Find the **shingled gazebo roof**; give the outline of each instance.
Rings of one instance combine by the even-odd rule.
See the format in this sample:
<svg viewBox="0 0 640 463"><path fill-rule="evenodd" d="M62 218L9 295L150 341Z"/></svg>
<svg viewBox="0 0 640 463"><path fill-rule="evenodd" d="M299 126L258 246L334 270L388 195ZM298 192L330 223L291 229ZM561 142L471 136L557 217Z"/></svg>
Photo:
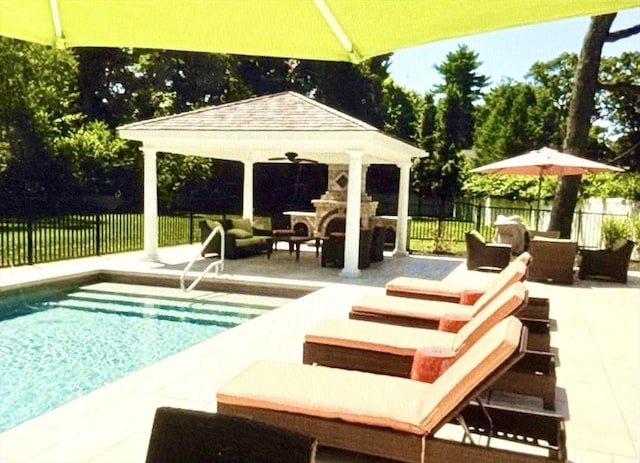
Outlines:
<svg viewBox="0 0 640 463"><path fill-rule="evenodd" d="M283 92L205 108L179 114L137 122L119 127L118 131L122 138L141 141L145 147L153 148L157 151L252 162L268 162L270 158L281 156L286 152L297 152L301 157L310 158L328 164L348 164L348 152L359 151L363 153L363 164L400 164L408 162L414 157L426 156L425 152L405 142L390 136L366 123L295 92Z"/></svg>

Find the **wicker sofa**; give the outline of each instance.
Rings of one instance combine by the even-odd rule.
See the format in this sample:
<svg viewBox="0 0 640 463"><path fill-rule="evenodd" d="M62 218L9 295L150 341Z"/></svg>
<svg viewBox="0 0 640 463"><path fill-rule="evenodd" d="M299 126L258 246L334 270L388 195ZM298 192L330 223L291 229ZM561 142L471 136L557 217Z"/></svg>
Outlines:
<svg viewBox="0 0 640 463"><path fill-rule="evenodd" d="M611 249L593 250L580 250L581 261L578 275L580 279L597 278L601 277L608 278L623 283L627 283L627 273L630 259L635 243L628 239Z"/></svg>
<svg viewBox="0 0 640 463"><path fill-rule="evenodd" d="M529 252L531 255L531 262L529 266L528 276L528 280L535 281L549 282L563 284L573 284L574 278L574 265L577 253L578 247L577 243L567 239L559 239L539 237L535 237L529 244Z"/></svg>
<svg viewBox="0 0 640 463"><path fill-rule="evenodd" d="M208 220L203 220L199 222L201 234L201 243L205 241L215 226L222 225L225 231L225 258L233 259L262 253L266 253L269 259L272 249L272 239L270 230L262 230L253 228L249 219L227 219L219 222ZM221 239L216 235L202 253L203 257L212 254L220 254Z"/></svg>

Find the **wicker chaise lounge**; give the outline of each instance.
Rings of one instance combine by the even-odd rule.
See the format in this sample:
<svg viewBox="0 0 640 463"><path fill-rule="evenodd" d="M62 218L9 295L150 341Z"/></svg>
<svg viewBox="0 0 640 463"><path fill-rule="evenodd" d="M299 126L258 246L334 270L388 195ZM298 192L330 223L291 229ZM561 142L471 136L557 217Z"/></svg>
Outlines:
<svg viewBox="0 0 640 463"><path fill-rule="evenodd" d="M551 446L546 456L482 446L452 440L437 434L447 423L462 415L471 415L472 404L492 381L521 357L526 330L516 318L511 317L499 323L462 355L432 384L401 378L318 366L270 361L257 362L219 389L217 395L217 409L219 413L235 415L284 427L311 435L322 445L409 462L459 462L468 459L473 461L527 463L550 461L566 461L563 421L557 422L556 432L544 436ZM495 416L498 427L493 428L494 437L506 436L499 427L502 421L498 410ZM528 423L527 414L521 414L515 422ZM535 426L530 430L536 434L547 426ZM471 423L470 430L481 429L475 423Z"/></svg>
<svg viewBox="0 0 640 463"><path fill-rule="evenodd" d="M437 328L442 316L453 314L472 317L484 310L498 295L511 285L523 279L527 269L524 262L517 260L509 265L506 269L499 273L479 299L472 305L466 305L455 302L447 302L407 298L387 295L373 294L366 294L354 302L350 311L349 318L383 323L422 328ZM545 319L539 320L520 316L520 310L528 305L525 300L519 309L517 314L529 329L529 341L528 349L546 352L550 350L550 321Z"/></svg>
<svg viewBox="0 0 640 463"><path fill-rule="evenodd" d="M453 282L414 277L396 277L385 284L386 295L429 300L438 300L446 302L459 302L465 291L480 292L490 291L493 285L499 284L499 280L502 275L517 271L518 261L529 265L531 256L527 251L517 257L508 265L493 279L483 286L473 282ZM521 309L518 315L522 317L547 320L550 315L550 300L545 297L537 297L530 294L526 306ZM522 278L526 280L526 273Z"/></svg>
<svg viewBox="0 0 640 463"><path fill-rule="evenodd" d="M327 319L313 327L306 335L303 351L303 363L316 364L337 368L352 369L393 376L409 377L415 352L423 346L434 346L453 350L458 355L463 353L497 323L514 312L525 298L524 284L517 282L502 293L484 310L474 317L456 333L428 329L389 325L349 319ZM528 351L523 359L495 383L495 390L541 398L545 409L555 410L556 382L554 355L550 353Z"/></svg>

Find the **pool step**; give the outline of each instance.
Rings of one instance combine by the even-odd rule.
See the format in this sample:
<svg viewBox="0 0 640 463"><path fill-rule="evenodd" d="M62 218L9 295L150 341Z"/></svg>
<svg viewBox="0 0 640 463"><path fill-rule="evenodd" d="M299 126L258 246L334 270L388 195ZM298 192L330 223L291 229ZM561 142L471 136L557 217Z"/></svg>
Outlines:
<svg viewBox="0 0 640 463"><path fill-rule="evenodd" d="M50 302L51 306L74 310L93 311L105 313L113 313L128 316L155 318L165 320L231 327L235 326L259 315L266 311L255 310L242 313L235 312L233 307L217 310L221 307L214 304L203 304L196 310L192 310L191 306L177 307L166 305L166 302L147 298L140 298L137 302L135 297L126 297L126 301L116 300L123 296L114 294L112 298L107 297L91 298L86 294L75 297L75 293L71 293L67 300ZM208 305L208 310L203 307Z"/></svg>
<svg viewBox="0 0 640 463"><path fill-rule="evenodd" d="M239 314L251 316L255 316L260 315L272 308L270 307L249 306L245 304L187 299L182 300L178 299L169 299L143 295L134 295L86 291L81 290L68 294L68 297L80 299L104 301L121 303L125 305L129 304L151 306L162 309L173 310L182 310L207 313L214 312L220 313Z"/></svg>

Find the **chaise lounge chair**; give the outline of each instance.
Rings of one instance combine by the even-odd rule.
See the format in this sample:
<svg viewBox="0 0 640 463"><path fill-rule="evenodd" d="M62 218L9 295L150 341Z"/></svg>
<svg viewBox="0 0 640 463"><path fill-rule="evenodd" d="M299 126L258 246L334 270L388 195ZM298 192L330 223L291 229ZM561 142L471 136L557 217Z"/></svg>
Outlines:
<svg viewBox="0 0 640 463"><path fill-rule="evenodd" d="M167 407L160 407L156 411L145 463L226 463L239 462L282 463L314 463L317 442L313 437L289 430L243 418L205 412Z"/></svg>
<svg viewBox="0 0 640 463"><path fill-rule="evenodd" d="M498 283L503 274L509 274L518 270L517 266L519 261L529 266L531 256L527 251L517 257L508 265L492 280L484 286L478 285L472 282L468 283L452 282L412 277L398 277L391 280L385 285L386 294L392 296L431 300L438 300L446 302L459 302L466 291L477 292L485 292L490 291L492 287ZM518 315L524 317L535 319L549 319L550 311L549 298L535 297L529 295L527 306L522 308ZM522 279L527 279L525 274Z"/></svg>
<svg viewBox="0 0 640 463"><path fill-rule="evenodd" d="M521 281L526 273L526 265L521 261L514 261L506 269L499 273L479 299L472 305L468 305L451 302L435 301L376 294L366 294L354 302L349 315L350 319L363 320L405 326L436 329L443 316L453 314L472 317L484 310L498 295L515 282ZM517 314L529 329L529 350L548 352L550 348L550 321L533 319L521 316L520 311L527 306L526 300L519 309Z"/></svg>
<svg viewBox="0 0 640 463"><path fill-rule="evenodd" d="M306 334L303 352L303 363L316 364L338 368L358 370L387 375L409 377L415 352L422 347L429 346L449 349L461 355L499 321L512 314L525 298L524 284L517 282L497 296L487 308L476 315L456 333L420 328L390 325L350 319L327 319L315 326ZM541 398L545 409L555 410L556 382L554 355L549 353L528 351L523 359L495 383L494 390Z"/></svg>
<svg viewBox="0 0 640 463"><path fill-rule="evenodd" d="M549 443L548 455L534 455L528 452L500 449L451 440L439 432L451 420L464 417L471 432L482 433L488 426L474 422L473 403L494 380L522 356L527 331L515 317L509 317L498 324L455 361L440 377L430 384L403 378L317 366L271 361L256 362L220 389L217 394L217 409L219 413L240 416L309 434L318 439L318 444L408 462L459 462L465 460L489 462L506 461L516 463L552 461L566 461L564 422L555 418L544 418L549 426L531 426L531 414L519 414L508 434L500 426L503 421L500 410L487 409L496 424L490 432L494 438L515 437L527 444L543 439ZM555 429L542 437L538 434L548 429ZM523 437L516 425L528 435Z"/></svg>

